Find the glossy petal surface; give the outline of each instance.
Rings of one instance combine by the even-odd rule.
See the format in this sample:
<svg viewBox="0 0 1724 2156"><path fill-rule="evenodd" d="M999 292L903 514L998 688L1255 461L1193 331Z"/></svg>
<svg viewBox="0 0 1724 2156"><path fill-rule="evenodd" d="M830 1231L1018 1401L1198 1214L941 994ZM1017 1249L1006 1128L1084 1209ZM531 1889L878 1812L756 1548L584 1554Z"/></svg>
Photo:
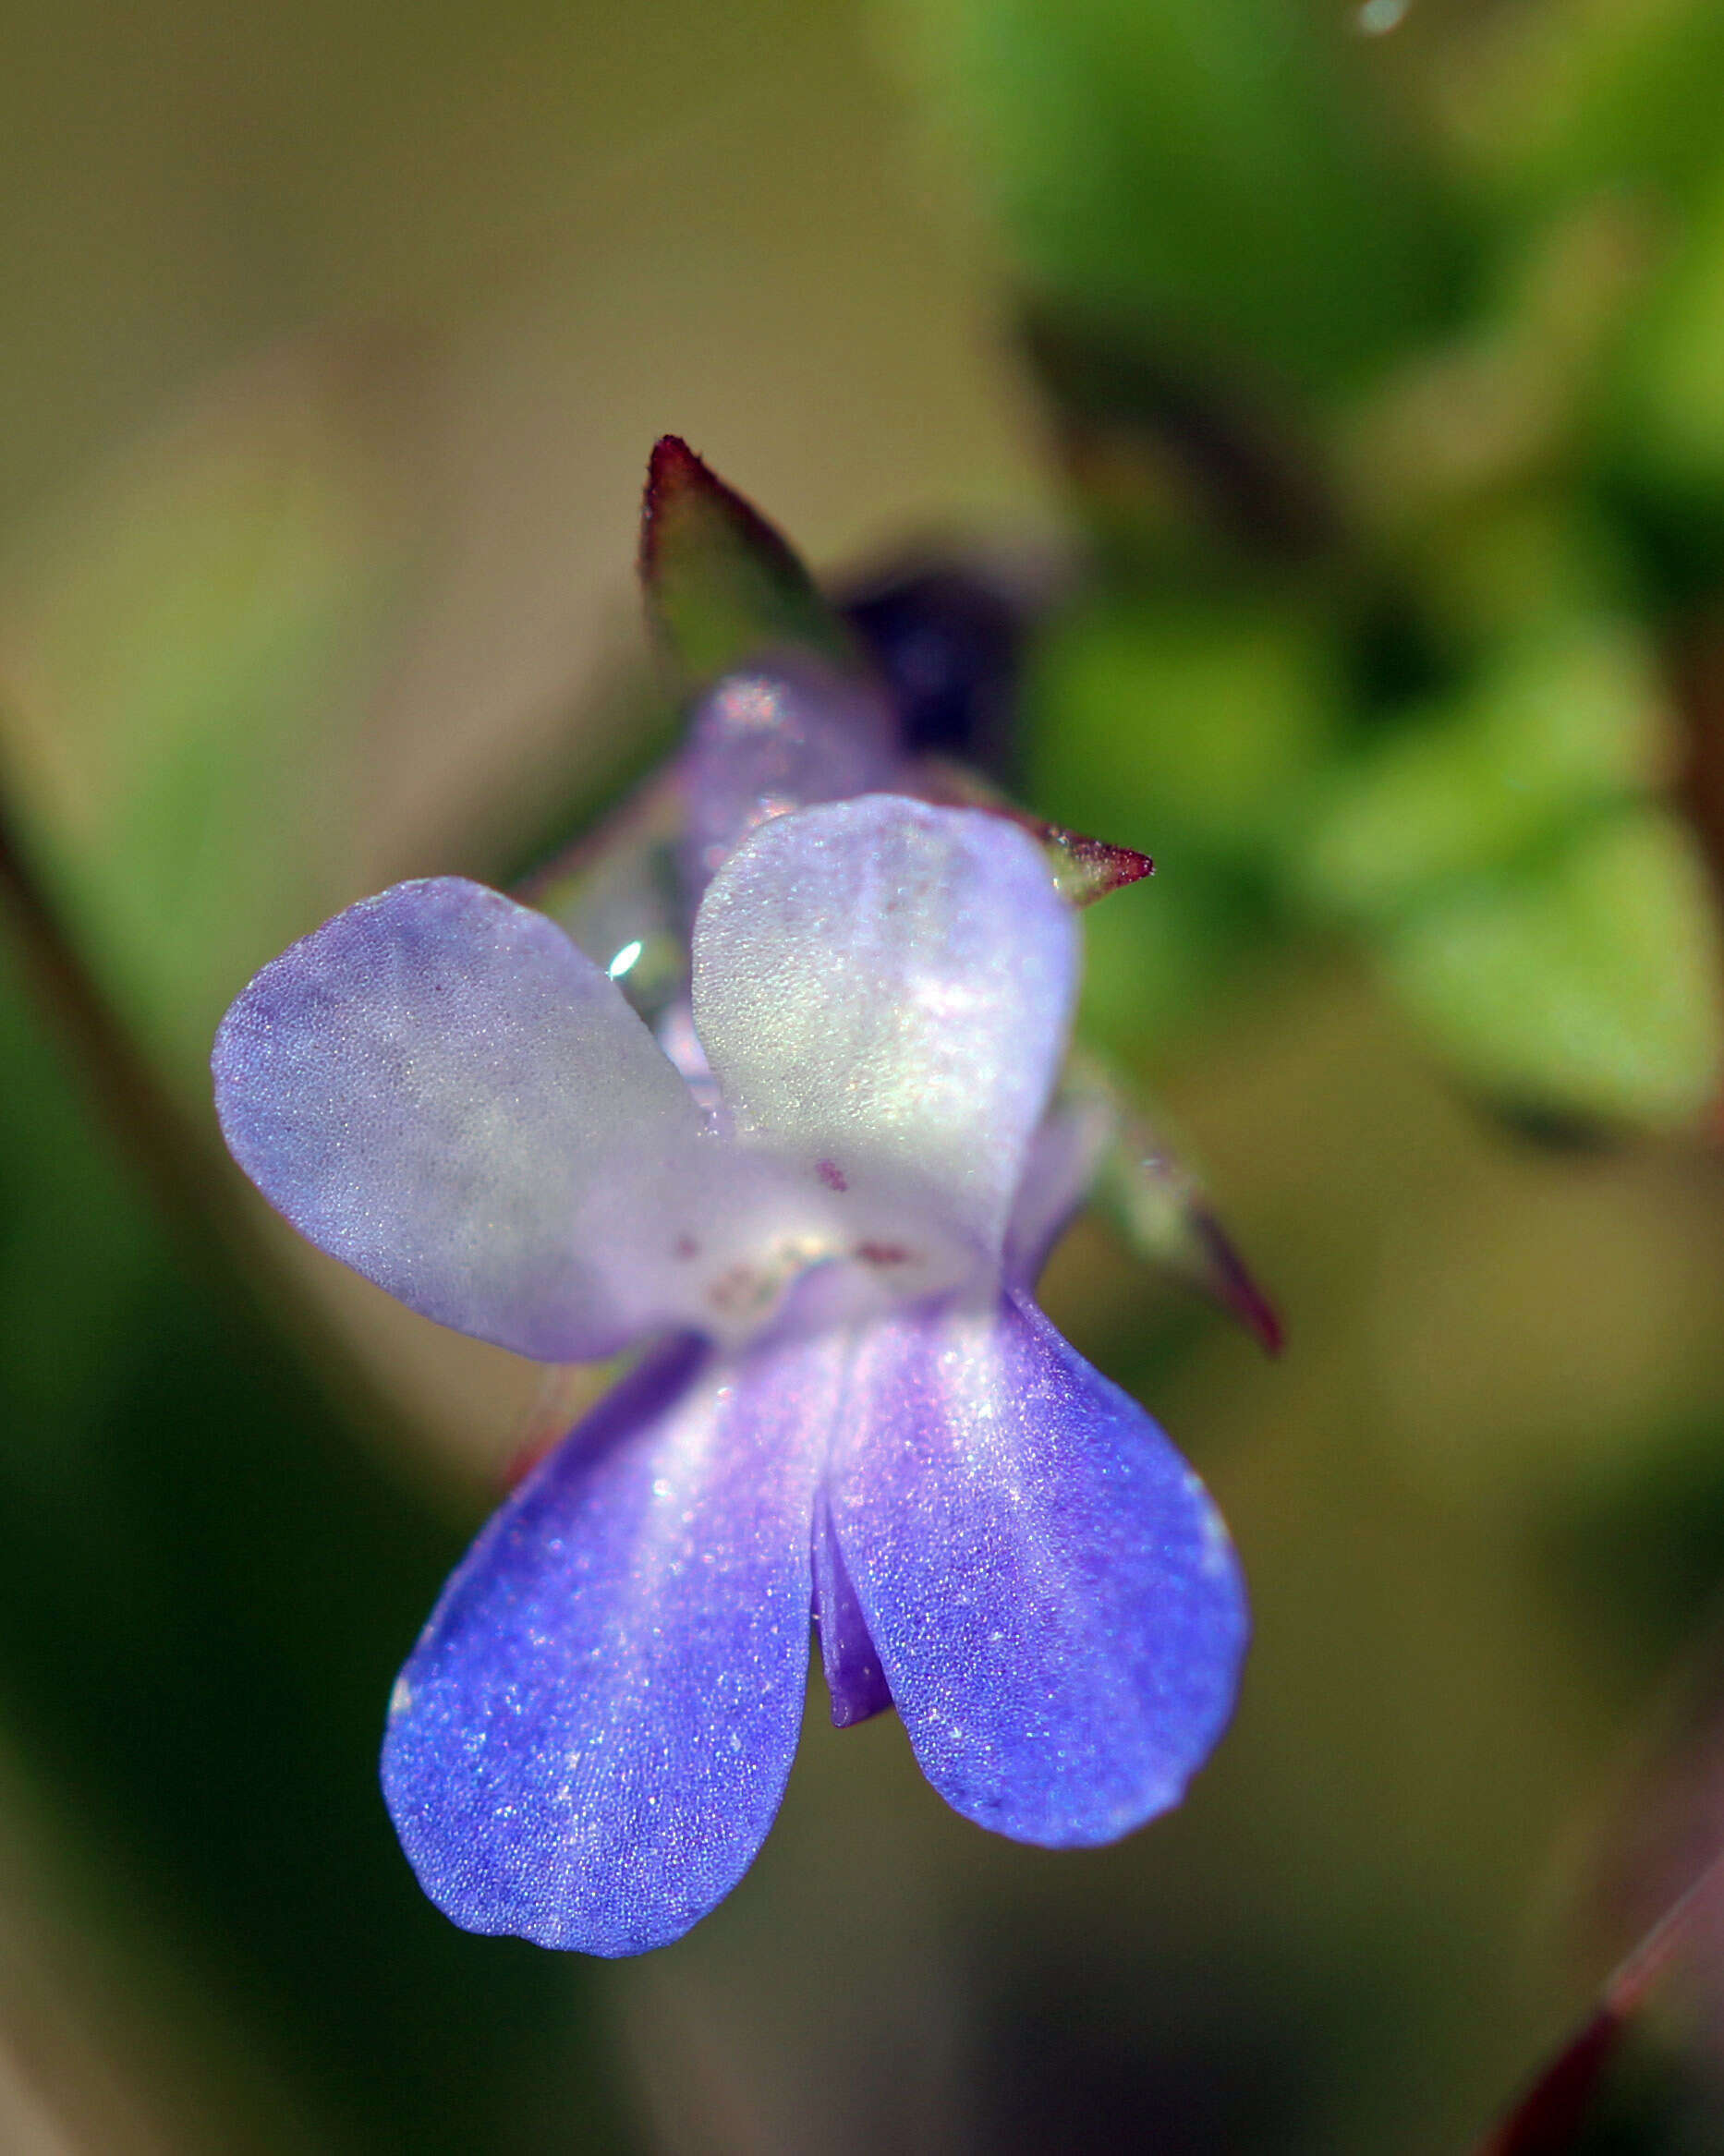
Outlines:
<svg viewBox="0 0 1724 2156"><path fill-rule="evenodd" d="M722 866L709 890L694 932L694 1001L696 1024L743 1138L770 1145L844 1185L900 1197L911 1212L937 1215L975 1243L997 1253L1026 1147L1041 1118L1065 1043L1078 964L1077 929L1034 842L1000 818L878 795L818 807L766 824Z"/></svg>
<svg viewBox="0 0 1724 2156"><path fill-rule="evenodd" d="M397 1687L382 1758L385 1793L405 1848L429 1895L461 1926L602 1955L638 1953L681 1935L732 1888L753 1859L779 1806L798 1733L807 1674L814 1481L835 1404L842 1351L823 1337L729 1362L684 1341L648 1362L541 1467L490 1523L451 1581Z"/></svg>
<svg viewBox="0 0 1724 2156"><path fill-rule="evenodd" d="M1195 1475L1142 1409L1087 1365L1025 1298L1009 1296L994 1312L913 1309L861 1337L834 1456L830 1496L838 1534L885 1677L925 1774L960 1813L1016 1839L1055 1847L1110 1842L1173 1804L1219 1737L1232 1708L1247 1629L1243 1586L1223 1524Z"/></svg>
<svg viewBox="0 0 1724 2156"><path fill-rule="evenodd" d="M307 1237L428 1316L530 1355L559 1361L613 1351L658 1307L657 1248L640 1238L704 1162L698 1112L684 1084L613 983L547 919L473 883L443 878L401 885L350 908L264 968L232 1007L218 1036L213 1060L218 1110L230 1150L272 1203Z"/></svg>

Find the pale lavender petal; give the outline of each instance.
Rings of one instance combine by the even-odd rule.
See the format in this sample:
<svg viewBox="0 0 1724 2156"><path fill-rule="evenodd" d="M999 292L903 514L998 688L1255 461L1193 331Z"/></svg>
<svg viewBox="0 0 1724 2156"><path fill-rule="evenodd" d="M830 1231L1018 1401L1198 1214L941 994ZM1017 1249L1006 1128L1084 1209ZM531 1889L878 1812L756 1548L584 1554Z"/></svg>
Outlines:
<svg viewBox="0 0 1724 2156"><path fill-rule="evenodd" d="M786 656L721 680L698 705L680 766L687 824L682 852L685 887L691 913L716 870L759 824L795 809L883 790L892 784L901 758L892 714L878 692L809 659Z"/></svg>
<svg viewBox="0 0 1724 2156"><path fill-rule="evenodd" d="M346 910L261 971L227 1013L213 1055L218 1113L231 1151L268 1199L310 1240L431 1318L530 1355L558 1362L613 1351L657 1313L676 1262L659 1211L664 1191L698 1173L700 1116L686 1086L615 987L547 919L469 881L443 878L403 884Z"/></svg>
<svg viewBox="0 0 1724 2156"><path fill-rule="evenodd" d="M1077 928L1035 842L1011 823L988 814L878 795L813 808L763 825L714 878L695 927L695 1022L741 1137L777 1148L830 1184L901 1200L905 1211L942 1217L959 1236L997 1254L1027 1147L1045 1108L1065 1044L1079 962Z"/></svg>
<svg viewBox="0 0 1724 2156"><path fill-rule="evenodd" d="M1007 1228L1004 1275L1012 1284L1032 1289L1052 1250L1086 1198L1113 1133L1115 1120L1105 1101L1092 1092L1062 1092L1049 1110L1031 1144Z"/></svg>
<svg viewBox="0 0 1724 2156"><path fill-rule="evenodd" d="M685 1339L647 1363L523 1486L484 1531L446 1589L396 1688L383 1754L384 1791L405 1848L430 1896L463 1927L600 1955L635 1954L678 1937L731 1890L756 1855L781 1801L799 1728L807 1677L814 1484L835 1406L844 1342L824 1336L728 1361Z"/></svg>
<svg viewBox="0 0 1724 2156"><path fill-rule="evenodd" d="M864 1336L853 1366L829 1490L839 1539L890 1690L927 1778L959 1812L1014 1838L1053 1847L1111 1842L1174 1803L1216 1741L1232 1710L1248 1627L1242 1581L1223 1525L1196 1477L1142 1409L1083 1362L1026 1298L1012 1294L994 1312L919 1306Z"/></svg>

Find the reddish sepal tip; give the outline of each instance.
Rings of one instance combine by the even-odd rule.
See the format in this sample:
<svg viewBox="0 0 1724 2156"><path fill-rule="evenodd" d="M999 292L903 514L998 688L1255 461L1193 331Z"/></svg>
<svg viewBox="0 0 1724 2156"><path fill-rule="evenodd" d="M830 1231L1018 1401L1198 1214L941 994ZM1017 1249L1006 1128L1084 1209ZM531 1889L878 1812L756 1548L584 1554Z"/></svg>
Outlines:
<svg viewBox="0 0 1724 2156"><path fill-rule="evenodd" d="M1045 842L1058 848L1070 864L1077 887L1071 895L1087 904L1154 874L1154 859L1133 849L1067 831L1062 828L1049 826Z"/></svg>
<svg viewBox="0 0 1724 2156"><path fill-rule="evenodd" d="M643 499L639 563L641 575L650 581L658 572L660 552L668 523L681 508L701 504L730 525L738 538L773 559L795 560L783 538L743 496L724 482L682 437L668 433L659 438L650 454Z"/></svg>
<svg viewBox="0 0 1724 2156"><path fill-rule="evenodd" d="M1211 1292L1249 1330L1270 1357L1280 1356L1284 1345L1284 1330L1278 1312L1259 1287L1214 1215L1200 1209L1194 1215L1195 1227L1209 1259L1212 1271Z"/></svg>

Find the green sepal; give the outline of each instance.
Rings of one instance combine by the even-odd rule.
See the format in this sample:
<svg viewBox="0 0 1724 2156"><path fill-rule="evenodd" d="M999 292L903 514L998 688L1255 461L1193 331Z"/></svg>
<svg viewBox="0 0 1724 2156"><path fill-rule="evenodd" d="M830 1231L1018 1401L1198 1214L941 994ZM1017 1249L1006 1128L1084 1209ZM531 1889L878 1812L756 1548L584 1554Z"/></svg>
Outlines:
<svg viewBox="0 0 1724 2156"><path fill-rule="evenodd" d="M857 648L844 623L820 594L804 563L783 535L722 479L678 437L666 435L652 451L643 504L639 563L649 618L686 686L699 687L771 651L807 651L850 672L860 665Z"/></svg>
<svg viewBox="0 0 1724 2156"><path fill-rule="evenodd" d="M1074 908L1083 908L1154 873L1154 859L1135 849L1088 836L1026 811L982 774L965 764L930 757L912 767L905 787L917 797L939 805L978 808L1017 825L1039 844L1061 895Z"/></svg>
<svg viewBox="0 0 1724 2156"><path fill-rule="evenodd" d="M1087 1050L1074 1052L1054 1110L1083 1119L1094 1158L1089 1203L1140 1258L1200 1293L1245 1326L1269 1354L1279 1354L1284 1339L1280 1318L1224 1229L1197 1170L1187 1155L1130 1098L1127 1088L1103 1060Z"/></svg>

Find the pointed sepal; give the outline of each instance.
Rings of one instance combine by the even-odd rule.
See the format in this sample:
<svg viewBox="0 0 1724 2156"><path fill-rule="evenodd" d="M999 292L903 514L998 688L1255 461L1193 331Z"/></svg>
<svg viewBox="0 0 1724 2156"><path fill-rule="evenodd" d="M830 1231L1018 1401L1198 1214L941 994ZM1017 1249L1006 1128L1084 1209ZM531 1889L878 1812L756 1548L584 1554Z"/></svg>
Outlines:
<svg viewBox="0 0 1724 2156"><path fill-rule="evenodd" d="M1055 882L1062 896L1074 906L1083 907L1154 873L1154 860L1135 850L1079 834L1054 824L1029 818L1028 827L1037 834L1053 870Z"/></svg>
<svg viewBox="0 0 1724 2156"><path fill-rule="evenodd" d="M668 434L655 443L644 496L639 563L649 617L677 669L692 685L705 684L768 652L811 652L851 670L858 665L856 648L846 625L823 599L800 557L781 533L715 474L679 437Z"/></svg>
<svg viewBox="0 0 1724 2156"><path fill-rule="evenodd" d="M968 768L941 758L927 758L915 768L914 790L919 797L944 805L962 805L984 810L1016 824L1040 845L1061 895L1074 907L1083 907L1154 873L1154 860L1135 850L1081 834L1022 809L983 776Z"/></svg>
<svg viewBox="0 0 1724 2156"><path fill-rule="evenodd" d="M1280 1354L1285 1338L1281 1319L1221 1223L1197 1172L1160 1130L1126 1099L1123 1088L1095 1054L1087 1050L1070 1064L1062 1096L1095 1101L1111 1118L1111 1135L1099 1151L1090 1194L1092 1203L1142 1257L1195 1289L1242 1324L1270 1356Z"/></svg>

